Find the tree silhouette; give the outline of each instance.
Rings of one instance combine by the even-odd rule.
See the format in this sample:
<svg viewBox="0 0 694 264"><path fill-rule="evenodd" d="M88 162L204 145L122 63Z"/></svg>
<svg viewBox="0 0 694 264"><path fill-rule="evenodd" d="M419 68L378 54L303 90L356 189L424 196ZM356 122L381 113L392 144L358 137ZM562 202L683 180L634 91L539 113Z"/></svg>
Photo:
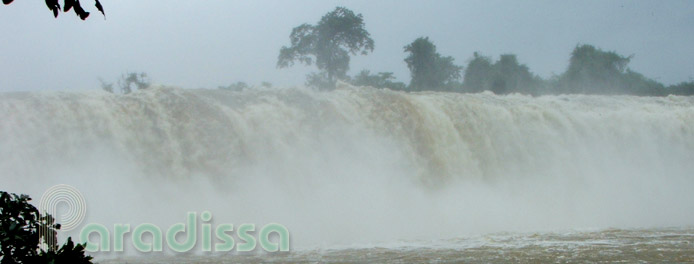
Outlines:
<svg viewBox="0 0 694 264"><path fill-rule="evenodd" d="M527 94L537 95L540 81L537 77L530 73L529 69L526 65L520 64L514 54L502 54L497 62L493 65L494 75L491 82L492 84L491 91L497 94L502 94L516 92Z"/></svg>
<svg viewBox="0 0 694 264"><path fill-rule="evenodd" d="M81 20L86 20L90 13L84 10L80 4L79 0L64 0L63 3L63 9L62 7L63 12L68 12L73 9L75 13ZM57 18L60 12L61 8L59 0L45 0L47 7L52 11L53 15ZM105 13L102 5L99 0L95 0L95 6L105 17ZM4 5L8 5L15 0L3 0Z"/></svg>
<svg viewBox="0 0 694 264"><path fill-rule="evenodd" d="M410 53L405 60L411 73L410 89L415 91L424 90L445 90L450 83L460 78L460 74L462 67L458 66L453 63L453 58L449 56L443 57L436 51L436 46L430 41L428 37L421 37L404 47L404 51Z"/></svg>
<svg viewBox="0 0 694 264"><path fill-rule="evenodd" d="M573 50L568 68L565 73L560 77L558 89L562 92L571 93L602 94L622 94L645 95L663 95L667 93L663 85L642 75L631 70L627 66L633 56L623 56L611 51L604 51L591 45L579 45Z"/></svg>
<svg viewBox="0 0 694 264"><path fill-rule="evenodd" d="M489 57L481 56L476 52L474 52L473 59L469 62L465 71L463 85L469 92L479 92L490 89L490 83L493 78L494 72L493 65Z"/></svg>
<svg viewBox="0 0 694 264"><path fill-rule="evenodd" d="M364 27L363 16L343 7L338 7L333 11L324 15L316 25L304 24L294 28L290 36L291 45L280 49L277 66L281 68L292 66L296 60L310 66L313 62L323 73L309 75L308 84L317 84L334 86L336 79L346 79L346 73L349 69L350 56L361 52L363 56L374 49L374 42Z"/></svg>

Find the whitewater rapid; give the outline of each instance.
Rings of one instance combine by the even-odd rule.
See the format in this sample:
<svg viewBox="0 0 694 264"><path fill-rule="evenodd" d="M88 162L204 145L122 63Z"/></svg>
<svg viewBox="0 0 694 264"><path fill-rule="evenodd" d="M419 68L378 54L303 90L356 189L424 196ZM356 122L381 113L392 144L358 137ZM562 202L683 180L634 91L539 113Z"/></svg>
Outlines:
<svg viewBox="0 0 694 264"><path fill-rule="evenodd" d="M157 87L127 95L116 95L103 92L22 92L0 94L0 189L38 196L50 186L61 183L73 185L83 192L88 204L87 221L105 223L156 223L164 226L183 221L185 212L209 210L219 222L283 223L291 231L293 248L327 245L453 237L490 232L681 226L694 225L694 97L648 97L571 95L532 97L520 95L464 94L430 92L410 93L344 85L332 92L320 92L303 89L253 89L241 92Z"/></svg>

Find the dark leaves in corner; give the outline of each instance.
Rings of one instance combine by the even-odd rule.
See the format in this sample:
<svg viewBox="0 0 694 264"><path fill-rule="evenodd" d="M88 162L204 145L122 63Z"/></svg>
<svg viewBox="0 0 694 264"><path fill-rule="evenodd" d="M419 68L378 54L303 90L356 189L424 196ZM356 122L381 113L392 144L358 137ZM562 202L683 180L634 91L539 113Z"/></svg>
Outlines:
<svg viewBox="0 0 694 264"><path fill-rule="evenodd" d="M81 6L79 2L79 0L74 0L74 6L73 8L75 12L80 18L81 20L85 20L89 15L89 12L85 11Z"/></svg>
<svg viewBox="0 0 694 264"><path fill-rule="evenodd" d="M83 9L79 1L80 0L64 0L64 6L62 9L63 12L68 12L73 9L75 13L81 20L86 20L90 13ZM53 13L55 18L58 16L61 10L60 3L59 5L59 0L45 0L47 6ZM105 16L104 10L99 0L95 0L96 4L95 5L98 10ZM15 0L3 0L3 3L7 5Z"/></svg>
<svg viewBox="0 0 694 264"><path fill-rule="evenodd" d="M105 19L105 13L103 7L99 1L100 0L95 0L95 6L98 10L99 11L101 12Z"/></svg>
<svg viewBox="0 0 694 264"><path fill-rule="evenodd" d="M47 6L50 10L52 10L54 17L57 17L60 11L60 6L58 2L58 0L45 0L45 2Z"/></svg>
<svg viewBox="0 0 694 264"><path fill-rule="evenodd" d="M68 12L75 4L75 0L65 0L64 3L63 12Z"/></svg>

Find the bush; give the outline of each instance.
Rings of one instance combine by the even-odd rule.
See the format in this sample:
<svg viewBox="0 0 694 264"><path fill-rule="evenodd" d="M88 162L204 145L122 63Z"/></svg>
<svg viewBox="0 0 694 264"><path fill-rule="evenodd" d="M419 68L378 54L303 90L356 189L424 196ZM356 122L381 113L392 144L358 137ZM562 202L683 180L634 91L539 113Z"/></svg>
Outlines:
<svg viewBox="0 0 694 264"><path fill-rule="evenodd" d="M147 73L143 72L138 73L132 72L127 73L123 74L118 82L119 85L123 94L128 94L134 90L135 87L137 90L142 90L147 88L151 86L150 80L149 79Z"/></svg>
<svg viewBox="0 0 694 264"><path fill-rule="evenodd" d="M0 191L0 263L4 264L11 263L91 263L92 257L85 255L85 244L74 245L70 237L65 245L58 249L57 246L43 250L38 249L42 241L49 245L57 245L57 231L61 226L55 223L53 217L49 215L41 215L37 208L28 202L32 199L26 195L18 195ZM41 229L48 230L47 235L38 233Z"/></svg>
<svg viewBox="0 0 694 264"><path fill-rule="evenodd" d="M122 94L128 94L136 90L141 90L149 88L151 86L151 82L148 77L147 73L143 72L138 73L134 72L128 72L121 75L121 78L117 82L119 87ZM115 93L114 86L113 88L114 83L107 82L100 78L98 79L103 90L110 93Z"/></svg>
<svg viewBox="0 0 694 264"><path fill-rule="evenodd" d="M492 91L496 94L519 93L534 95L540 94L543 90L542 80L530 72L527 66L518 62L516 55L512 54L504 54L500 56L499 60L493 63L489 57L481 56L475 51L472 59L468 64L464 77L463 87L469 92L480 92L486 90Z"/></svg>
<svg viewBox="0 0 694 264"><path fill-rule="evenodd" d="M405 90L406 86L403 82L394 82L395 78L392 72L380 72L376 74L371 74L369 70L362 70L358 75L354 76L351 81L352 84L358 86L369 86L377 88L388 88L392 90Z"/></svg>

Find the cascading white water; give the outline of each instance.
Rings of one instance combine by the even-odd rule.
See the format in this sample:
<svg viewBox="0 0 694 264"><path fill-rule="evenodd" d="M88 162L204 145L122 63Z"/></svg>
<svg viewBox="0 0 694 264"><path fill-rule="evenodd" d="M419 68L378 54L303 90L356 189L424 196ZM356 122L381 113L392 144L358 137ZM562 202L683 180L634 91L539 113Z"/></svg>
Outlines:
<svg viewBox="0 0 694 264"><path fill-rule="evenodd" d="M185 212L210 210L216 222L245 223L279 222L290 228L293 248L327 245L452 237L483 232L623 227L686 226L694 223L694 97L583 96L579 95L532 97L518 95L498 96L491 94L407 93L344 85L331 93L298 89L236 91L192 90L158 87L128 95L68 92L6 93L0 95L0 182L3 190L31 194L36 200L47 187L64 182L82 190L88 203L88 222L134 224L150 222L165 226L184 221Z"/></svg>

